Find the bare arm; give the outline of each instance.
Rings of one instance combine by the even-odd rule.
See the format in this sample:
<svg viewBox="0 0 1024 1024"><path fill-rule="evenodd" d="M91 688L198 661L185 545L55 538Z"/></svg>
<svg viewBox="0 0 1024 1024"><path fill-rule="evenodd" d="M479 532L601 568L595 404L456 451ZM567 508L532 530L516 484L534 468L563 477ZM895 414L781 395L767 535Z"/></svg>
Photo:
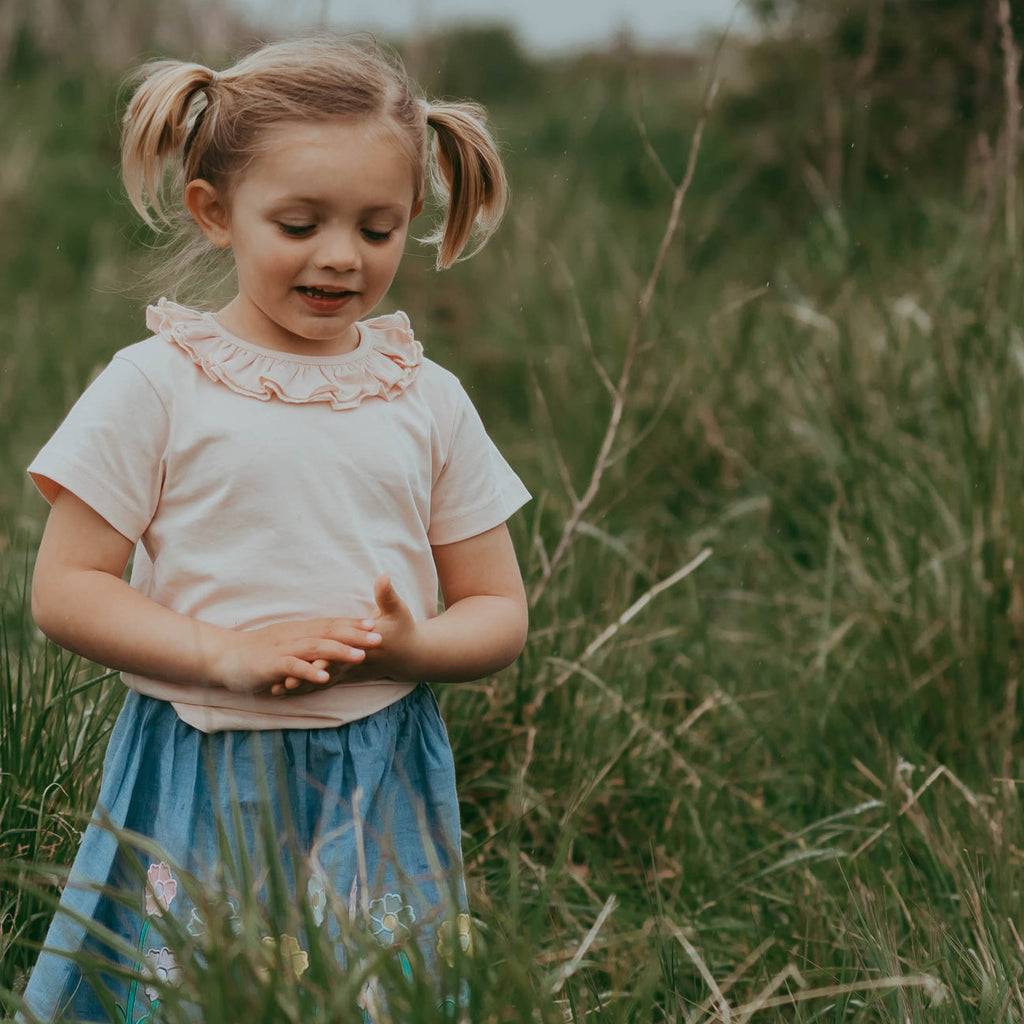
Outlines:
<svg viewBox="0 0 1024 1024"><path fill-rule="evenodd" d="M208 684L242 692L264 689L288 679L322 683L328 679L327 663L362 661L368 648L379 640L368 620L326 619L287 623L246 632L222 628L177 613L136 592L121 578L134 544L70 491L62 490L55 498L38 553L32 589L32 612L40 629L58 644L108 667L171 683Z"/></svg>
<svg viewBox="0 0 1024 1024"><path fill-rule="evenodd" d="M528 625L528 608L521 575L507 527L503 524L491 530L457 543L433 547L433 553L446 609L441 615L417 625L415 641L405 657L403 676L409 680L462 681L477 679L504 668L517 658L526 642Z"/></svg>
<svg viewBox="0 0 1024 1024"><path fill-rule="evenodd" d="M376 580L375 593L378 615L373 624L383 639L379 646L367 652L364 663L332 666L331 683L344 683L383 678L412 682L425 680L449 683L477 679L497 671L514 661L525 645L528 623L528 608L520 572L507 527L502 525L466 540L432 548L445 605L441 615L417 623L385 575ZM296 680L291 684L278 684L273 687L274 694L315 689Z"/></svg>

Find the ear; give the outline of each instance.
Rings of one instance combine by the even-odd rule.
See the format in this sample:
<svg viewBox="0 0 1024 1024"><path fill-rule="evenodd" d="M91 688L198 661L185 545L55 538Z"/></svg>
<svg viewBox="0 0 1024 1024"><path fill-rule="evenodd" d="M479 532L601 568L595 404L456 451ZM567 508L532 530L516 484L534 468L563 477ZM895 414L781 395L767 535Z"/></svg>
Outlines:
<svg viewBox="0 0 1024 1024"><path fill-rule="evenodd" d="M227 248L231 242L230 221L228 205L220 191L207 180L197 178L189 182L184 189L184 201L193 218L206 237L218 248Z"/></svg>

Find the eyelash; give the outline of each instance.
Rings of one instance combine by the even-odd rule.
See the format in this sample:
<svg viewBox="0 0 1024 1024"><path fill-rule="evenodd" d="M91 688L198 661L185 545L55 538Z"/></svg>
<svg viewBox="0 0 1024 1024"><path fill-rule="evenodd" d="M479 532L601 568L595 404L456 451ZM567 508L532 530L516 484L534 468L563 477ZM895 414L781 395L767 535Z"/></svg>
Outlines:
<svg viewBox="0 0 1024 1024"><path fill-rule="evenodd" d="M284 234L290 237L298 238L307 236L315 229L316 225L297 225L280 223L279 227ZM393 231L377 231L363 228L363 234L369 242L380 243L386 242L392 235Z"/></svg>

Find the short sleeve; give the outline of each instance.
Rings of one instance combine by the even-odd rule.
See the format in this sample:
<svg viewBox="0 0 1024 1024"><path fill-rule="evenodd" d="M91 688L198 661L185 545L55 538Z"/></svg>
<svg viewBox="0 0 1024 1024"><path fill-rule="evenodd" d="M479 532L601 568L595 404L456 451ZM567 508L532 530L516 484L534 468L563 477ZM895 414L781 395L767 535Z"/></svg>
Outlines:
<svg viewBox="0 0 1024 1024"><path fill-rule="evenodd" d="M428 536L431 545L449 544L475 536L501 524L531 498L529 492L502 456L487 434L479 415L464 390L459 387L451 434L443 464L434 482L431 497Z"/></svg>
<svg viewBox="0 0 1024 1024"><path fill-rule="evenodd" d="M116 356L77 401L57 430L27 469L45 499L52 503L61 489L67 489L84 501L125 537L134 542L140 538L153 517L159 501L169 421L164 406L149 380L129 359Z"/></svg>

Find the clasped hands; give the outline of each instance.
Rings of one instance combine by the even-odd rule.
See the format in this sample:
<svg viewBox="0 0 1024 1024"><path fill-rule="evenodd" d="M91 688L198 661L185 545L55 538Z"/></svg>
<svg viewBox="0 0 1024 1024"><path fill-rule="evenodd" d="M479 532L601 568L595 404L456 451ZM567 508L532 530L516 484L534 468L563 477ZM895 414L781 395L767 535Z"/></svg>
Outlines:
<svg viewBox="0 0 1024 1024"><path fill-rule="evenodd" d="M335 684L385 678L404 678L403 669L411 663L416 636L416 624L408 607L397 594L388 576L382 574L374 583L375 615L371 618L327 618L280 623L254 630L234 632L220 658L216 675L227 689L237 692L268 691L276 697L313 692Z"/></svg>

